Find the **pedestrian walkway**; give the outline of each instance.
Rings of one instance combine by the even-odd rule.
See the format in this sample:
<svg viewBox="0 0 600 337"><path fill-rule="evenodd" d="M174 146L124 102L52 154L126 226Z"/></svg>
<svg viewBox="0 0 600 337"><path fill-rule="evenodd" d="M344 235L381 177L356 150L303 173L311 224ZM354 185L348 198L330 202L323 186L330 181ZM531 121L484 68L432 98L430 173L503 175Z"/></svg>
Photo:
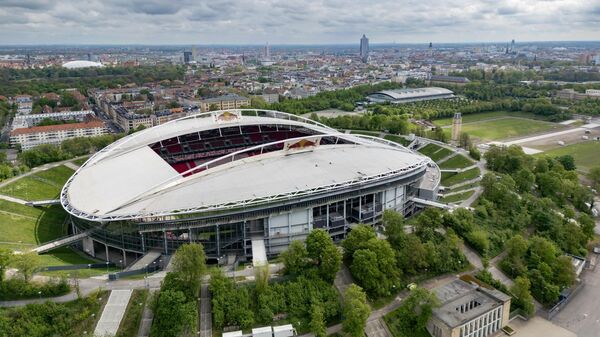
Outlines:
<svg viewBox="0 0 600 337"><path fill-rule="evenodd" d="M88 236L91 230L90 230L74 235L66 237L53 241L49 242L32 249L32 252L42 253L64 246L81 240Z"/></svg>
<svg viewBox="0 0 600 337"><path fill-rule="evenodd" d="M211 305L210 294L208 290L208 284L202 284L201 288L200 307L200 312L199 333L200 337L212 337L212 326Z"/></svg>
<svg viewBox="0 0 600 337"><path fill-rule="evenodd" d="M112 290L108 300L105 306L99 321L94 332L94 336L115 336L117 332L124 315L132 293L131 289L127 290Z"/></svg>

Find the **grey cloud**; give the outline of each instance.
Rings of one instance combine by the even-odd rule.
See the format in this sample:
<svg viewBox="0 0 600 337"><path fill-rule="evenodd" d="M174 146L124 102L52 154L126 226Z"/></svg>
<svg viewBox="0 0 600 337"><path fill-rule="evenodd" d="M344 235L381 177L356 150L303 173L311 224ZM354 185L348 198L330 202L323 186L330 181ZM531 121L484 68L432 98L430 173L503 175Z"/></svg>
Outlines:
<svg viewBox="0 0 600 337"><path fill-rule="evenodd" d="M18 8L22 8L32 10L38 10L51 8L55 5L51 1L47 0L0 0L0 8L9 7Z"/></svg>

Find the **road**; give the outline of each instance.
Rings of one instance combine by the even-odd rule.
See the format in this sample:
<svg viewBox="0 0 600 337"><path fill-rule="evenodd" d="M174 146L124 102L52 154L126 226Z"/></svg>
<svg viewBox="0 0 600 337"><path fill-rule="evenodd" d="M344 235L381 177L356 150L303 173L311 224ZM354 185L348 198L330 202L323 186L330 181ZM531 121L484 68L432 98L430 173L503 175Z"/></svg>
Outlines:
<svg viewBox="0 0 600 337"><path fill-rule="evenodd" d="M600 268L596 267L598 262L595 261L593 269L584 270L581 278L585 285L575 296L551 321L575 333L580 337L596 337L600 335ZM600 221L596 221L596 225L594 230L597 235L600 235ZM591 259L596 261L600 261L600 256L592 254Z"/></svg>

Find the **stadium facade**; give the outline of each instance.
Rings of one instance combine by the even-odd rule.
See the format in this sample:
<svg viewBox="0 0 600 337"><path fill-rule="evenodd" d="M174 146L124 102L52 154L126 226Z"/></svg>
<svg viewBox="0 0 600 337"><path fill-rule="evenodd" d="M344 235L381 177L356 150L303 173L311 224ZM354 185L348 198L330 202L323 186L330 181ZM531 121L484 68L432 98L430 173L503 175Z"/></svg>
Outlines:
<svg viewBox="0 0 600 337"><path fill-rule="evenodd" d="M398 104L422 101L445 99L450 99L455 98L454 92L445 88L435 87L424 87L422 88L410 88L391 90L385 90L373 93L367 96L367 101L371 103L383 103L388 102L392 104Z"/></svg>
<svg viewBox="0 0 600 337"><path fill-rule="evenodd" d="M227 256L252 257L252 241L261 241L267 256L275 255L286 249L291 240L303 240L313 228L324 228L334 240L341 240L354 225L360 223L379 224L384 210L391 209L410 215L417 209L415 200L435 199L440 180L440 169L429 159L398 144L375 137L341 133L317 122L281 112L264 110L236 109L190 115L125 137L92 156L66 183L61 193L61 204L71 216L72 231L90 233L81 246L88 254L112 260L119 256L131 260L149 251L171 254L182 244L189 242L202 242L209 258L218 259Z"/></svg>

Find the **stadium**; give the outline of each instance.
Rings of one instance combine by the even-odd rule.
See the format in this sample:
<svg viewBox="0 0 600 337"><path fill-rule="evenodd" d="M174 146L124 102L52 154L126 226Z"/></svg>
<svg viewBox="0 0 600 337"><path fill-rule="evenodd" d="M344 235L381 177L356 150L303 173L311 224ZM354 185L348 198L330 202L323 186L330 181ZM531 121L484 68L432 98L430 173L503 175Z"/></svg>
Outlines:
<svg viewBox="0 0 600 337"><path fill-rule="evenodd" d="M61 204L69 214L73 234L87 234L80 247L90 255L110 260L122 258L131 261L150 251L171 254L181 245L188 242L202 242L209 259L219 260L226 257L249 259L255 255L274 256L286 249L291 240L303 240L313 228L324 228L334 240L341 240L357 223L379 224L384 210L393 209L409 216L436 196L440 181L440 169L429 159L398 144L376 137L343 133L311 120L281 112L264 110L239 109L194 114L124 137L94 155L73 174L61 191Z"/></svg>

